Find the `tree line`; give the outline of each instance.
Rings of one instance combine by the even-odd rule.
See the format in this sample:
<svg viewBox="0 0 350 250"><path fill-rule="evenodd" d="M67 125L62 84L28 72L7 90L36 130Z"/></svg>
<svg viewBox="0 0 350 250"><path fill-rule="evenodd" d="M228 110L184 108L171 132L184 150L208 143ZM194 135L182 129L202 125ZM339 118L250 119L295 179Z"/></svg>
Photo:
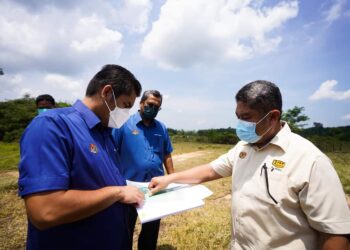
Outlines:
<svg viewBox="0 0 350 250"><path fill-rule="evenodd" d="M0 102L0 141L9 142L18 141L23 132L26 127L30 122L37 114L37 110L35 100L36 99L25 94L23 98L16 99L3 101ZM56 107L65 107L70 106L70 104L63 102L56 103Z"/></svg>
<svg viewBox="0 0 350 250"><path fill-rule="evenodd" d="M345 148L348 149L350 144L350 126L338 127L323 127L323 123L314 122L313 127L305 128L306 122L310 118L303 113L304 108L296 106L282 113L281 119L287 121L293 132L297 133L304 137L308 138L320 148L327 151L341 151ZM18 141L25 128L37 114L35 99L26 94L23 98L3 101L0 102L0 141L9 142ZM209 143L226 144L234 145L239 141L234 128L230 128L211 129L207 129L192 131L179 130L170 128L168 130L171 139L175 142L183 141ZM58 102L56 107L66 107L71 105L64 102Z"/></svg>

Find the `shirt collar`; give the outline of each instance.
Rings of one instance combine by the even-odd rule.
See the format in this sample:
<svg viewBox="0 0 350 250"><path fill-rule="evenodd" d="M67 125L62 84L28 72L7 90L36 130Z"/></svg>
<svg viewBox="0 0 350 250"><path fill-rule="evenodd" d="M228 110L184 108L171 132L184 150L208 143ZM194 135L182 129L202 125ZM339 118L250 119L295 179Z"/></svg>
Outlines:
<svg viewBox="0 0 350 250"><path fill-rule="evenodd" d="M85 105L81 100L77 100L73 105L73 109L74 107L81 115L87 125L88 125L89 129L91 129L95 127L96 125L101 123L101 121L94 112Z"/></svg>
<svg viewBox="0 0 350 250"><path fill-rule="evenodd" d="M286 152L289 145L289 137L291 133L292 133L290 128L287 123L288 122L282 121L281 122L282 127L281 129L270 142L269 144L273 144L281 148L282 150Z"/></svg>
<svg viewBox="0 0 350 250"><path fill-rule="evenodd" d="M272 139L269 143L264 146L265 147L259 148L255 146L252 147L258 151L262 150L270 145L275 145L282 149L282 150L286 152L289 144L289 140L288 139L290 134L292 133L290 128L287 123L288 122L282 121L281 122L282 127L281 129ZM250 143L246 142L245 141L243 145L251 145Z"/></svg>

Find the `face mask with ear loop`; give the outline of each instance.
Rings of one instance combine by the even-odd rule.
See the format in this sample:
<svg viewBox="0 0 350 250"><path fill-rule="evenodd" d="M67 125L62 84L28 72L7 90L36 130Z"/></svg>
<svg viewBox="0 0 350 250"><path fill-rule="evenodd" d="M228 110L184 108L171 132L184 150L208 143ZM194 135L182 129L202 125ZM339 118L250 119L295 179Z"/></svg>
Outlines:
<svg viewBox="0 0 350 250"><path fill-rule="evenodd" d="M118 108L116 100L113 89L112 92L112 93L115 104L115 109L113 110L111 110L106 101L105 99L104 101L107 107L110 112L109 122L108 123L108 127L115 128L119 128L128 120L130 115L129 114L130 108Z"/></svg>
<svg viewBox="0 0 350 250"><path fill-rule="evenodd" d="M240 140L245 141L249 143L255 143L261 139L272 127L272 126L265 131L262 135L257 135L256 130L256 126L263 120L272 112L270 111L262 118L257 122L251 122L245 121L238 119L238 123L236 129L236 133Z"/></svg>

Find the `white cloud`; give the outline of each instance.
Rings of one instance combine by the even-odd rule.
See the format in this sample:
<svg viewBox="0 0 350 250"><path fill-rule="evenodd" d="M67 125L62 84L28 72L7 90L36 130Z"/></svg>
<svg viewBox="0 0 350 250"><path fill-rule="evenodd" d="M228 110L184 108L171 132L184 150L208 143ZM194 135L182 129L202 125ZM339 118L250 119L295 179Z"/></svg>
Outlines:
<svg viewBox="0 0 350 250"><path fill-rule="evenodd" d="M48 74L44 79L46 83L52 86L57 87L63 86L63 88L67 90L67 91L79 89L81 87L81 83L79 82L62 75L56 74Z"/></svg>
<svg viewBox="0 0 350 250"><path fill-rule="evenodd" d="M84 90L83 83L72 78L63 75L57 74L47 74L44 79L45 84L47 84L50 89L56 93L62 93L61 97L64 97L64 93L71 93L69 94L75 97L78 98L82 96L82 91Z"/></svg>
<svg viewBox="0 0 350 250"><path fill-rule="evenodd" d="M75 8L71 9L64 9L53 6L44 7L35 11L32 11L24 6L10 1L2 1L0 12L0 28L1 32L0 43L0 65L11 71L30 70L34 70L44 72L56 72L68 74L75 74L82 71L87 68L105 64L106 61L112 62L117 60L120 55L123 46L122 41L122 34L114 27L110 27L106 21L104 15L93 14L95 10L85 11Z"/></svg>
<svg viewBox="0 0 350 250"><path fill-rule="evenodd" d="M345 5L346 1L344 0L336 0L334 4L326 11L324 13L325 18L324 19L326 22L331 23L338 19L341 16L343 8Z"/></svg>
<svg viewBox="0 0 350 250"><path fill-rule="evenodd" d="M336 80L328 80L324 82L323 82L318 90L317 90L308 98L311 100L330 99L337 100L341 100L350 99L350 89L345 91L335 91L334 88L338 83Z"/></svg>
<svg viewBox="0 0 350 250"><path fill-rule="evenodd" d="M1 55L3 56L6 50L8 54L13 53L18 54L22 54L24 58L26 56L39 57L43 55L46 41L45 37L40 34L42 32L38 26L41 27L40 22L37 17L31 15L23 8L15 6L5 2L2 5L0 9L0 26L1 34L0 41Z"/></svg>
<svg viewBox="0 0 350 250"><path fill-rule="evenodd" d="M17 88L23 81L23 76L20 74L11 75L5 74L0 77L0 84L3 92L4 91L11 91Z"/></svg>
<svg viewBox="0 0 350 250"><path fill-rule="evenodd" d="M79 52L98 52L102 50L107 47L111 47L115 45L119 45L119 49L116 55L120 54L121 44L120 44L122 36L119 32L108 29L102 20L95 15L93 15L89 17L84 17L79 20L74 28L71 32L74 36L74 40L71 41L70 46Z"/></svg>
<svg viewBox="0 0 350 250"><path fill-rule="evenodd" d="M345 115L341 118L344 120L350 120L350 114L346 114L348 115Z"/></svg>
<svg viewBox="0 0 350 250"><path fill-rule="evenodd" d="M269 33L275 30L288 20L297 16L298 10L298 5L297 1L282 2L272 7L260 7L260 1L246 0L233 0L229 1L219 0L215 1L207 0L167 0L165 4L162 6L159 19L153 23L151 31L146 36L142 45L141 51L142 55L157 62L160 67L171 69L178 69L208 61L243 60L252 57L257 54L265 54L275 49L282 40L280 36L269 37Z"/></svg>
<svg viewBox="0 0 350 250"><path fill-rule="evenodd" d="M3 75L0 79L0 85L2 89L0 93L0 100L7 99L21 98L24 94L28 94L33 97L36 97L37 95L49 93L57 100L62 100L70 102L78 98L82 98L87 84L86 80L81 80L85 77L74 78L58 74L49 73L43 76L42 74L14 74L16 75L7 74Z"/></svg>
<svg viewBox="0 0 350 250"><path fill-rule="evenodd" d="M21 98L22 97L25 95L28 95L32 97L34 97L38 95L33 89L27 88L22 88L23 89L20 89L19 93Z"/></svg>
<svg viewBox="0 0 350 250"><path fill-rule="evenodd" d="M9 74L5 73L4 75L0 76L0 87L1 85L0 99L10 99L14 97L21 97L22 93L21 89L24 84L24 79L22 75L20 74Z"/></svg>
<svg viewBox="0 0 350 250"><path fill-rule="evenodd" d="M152 8L152 2L149 0L125 0L121 8L117 13L118 14L119 12L119 21L123 24L128 28L130 32L142 33L145 32L148 27L149 21L149 15Z"/></svg>
<svg viewBox="0 0 350 250"><path fill-rule="evenodd" d="M234 110L232 100L217 100L213 101L204 96L190 95L192 96L179 96L173 97L166 94L163 96L167 96L167 100L163 100L162 109L158 116L159 120L165 122L168 127L179 129L185 129L187 130L196 128L199 129L223 127L231 127L234 121L233 116Z"/></svg>

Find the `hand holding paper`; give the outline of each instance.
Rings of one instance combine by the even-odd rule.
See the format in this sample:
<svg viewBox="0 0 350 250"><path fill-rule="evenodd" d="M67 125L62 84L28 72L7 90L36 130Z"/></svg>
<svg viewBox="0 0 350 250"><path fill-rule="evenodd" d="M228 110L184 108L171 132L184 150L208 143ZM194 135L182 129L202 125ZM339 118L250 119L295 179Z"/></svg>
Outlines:
<svg viewBox="0 0 350 250"><path fill-rule="evenodd" d="M159 191L151 196L145 195L145 204L141 207L137 208L137 210L141 223L143 223L159 219L166 216L174 214L191 209L204 205L203 199L207 197L213 193L209 189L202 185L191 186L187 184L180 184L172 183L168 185L164 185L164 182L162 182L166 189L160 190L159 186L157 186ZM127 180L127 184L138 187L142 192L147 193L147 188L151 186L151 183L133 182ZM162 179L164 177L159 177ZM154 177L152 181L155 179Z"/></svg>

